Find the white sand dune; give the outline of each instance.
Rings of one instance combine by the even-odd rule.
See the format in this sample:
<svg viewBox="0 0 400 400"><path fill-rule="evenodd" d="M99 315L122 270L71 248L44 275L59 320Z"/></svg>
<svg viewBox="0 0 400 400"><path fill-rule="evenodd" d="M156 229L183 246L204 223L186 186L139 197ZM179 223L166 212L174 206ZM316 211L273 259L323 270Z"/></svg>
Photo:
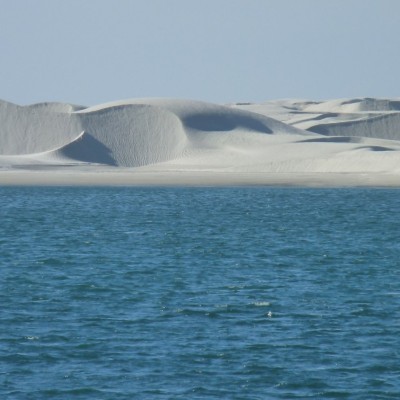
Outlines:
<svg viewBox="0 0 400 400"><path fill-rule="evenodd" d="M308 104L303 110L311 112L325 111L343 113L372 112L377 112L400 111L400 99L389 99L367 98L357 98L353 99L349 99L333 100L322 102Z"/></svg>
<svg viewBox="0 0 400 400"><path fill-rule="evenodd" d="M2 101L0 104L0 155L27 155L47 151L68 144L78 136L82 130L77 119L71 118L71 112L74 108L74 106L53 104L52 103L22 107Z"/></svg>
<svg viewBox="0 0 400 400"><path fill-rule="evenodd" d="M261 104L241 103L225 106L195 101L170 99L132 99L87 107L58 103L44 103L26 106L0 101L0 183L7 184L40 183L153 184L206 183L221 184L322 184L383 185L400 186L400 100L363 98L334 100L323 102L300 100L286 100L272 101Z"/></svg>

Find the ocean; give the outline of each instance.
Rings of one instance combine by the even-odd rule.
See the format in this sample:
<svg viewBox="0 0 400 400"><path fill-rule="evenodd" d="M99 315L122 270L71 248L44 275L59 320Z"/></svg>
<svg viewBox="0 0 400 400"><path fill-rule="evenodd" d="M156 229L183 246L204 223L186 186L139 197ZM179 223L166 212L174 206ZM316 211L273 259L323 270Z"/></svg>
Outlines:
<svg viewBox="0 0 400 400"><path fill-rule="evenodd" d="M330 399L400 399L400 191L381 189L207 188L1 187L0 195L0 398L24 400L63 399Z"/></svg>

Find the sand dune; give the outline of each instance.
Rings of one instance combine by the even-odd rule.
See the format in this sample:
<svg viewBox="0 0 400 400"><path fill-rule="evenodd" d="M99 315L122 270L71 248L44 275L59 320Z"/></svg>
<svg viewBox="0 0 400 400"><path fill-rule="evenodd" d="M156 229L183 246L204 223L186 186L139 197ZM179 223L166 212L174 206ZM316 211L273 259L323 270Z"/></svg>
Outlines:
<svg viewBox="0 0 400 400"><path fill-rule="evenodd" d="M362 174L369 174L368 184L387 182L400 184L400 123L400 99L355 98L320 102L304 100L278 100L261 104L239 103L225 106L196 101L169 99L136 99L119 101L88 107L58 103L43 103L26 106L21 106L0 100L0 183L22 183L34 174L36 181L48 182L50 174L58 183L91 182L90 176L96 174L96 184L103 176L105 184L120 179L121 183L150 182L166 183L183 182L190 183L192 177L205 183L215 181L211 176L224 176L227 183L276 183L284 174L286 183L306 182L300 175L329 184L334 173L336 178L351 173L354 179L346 180L357 185L357 179L366 184Z"/></svg>
<svg viewBox="0 0 400 400"><path fill-rule="evenodd" d="M66 105L61 107L50 104L44 105L22 107L6 102L0 102L0 155L27 155L47 151L67 144L74 140L79 135L82 129L77 118L71 118L70 106Z"/></svg>
<svg viewBox="0 0 400 400"><path fill-rule="evenodd" d="M354 99L330 100L330 101L314 103L307 105L303 110L310 112L320 111L324 112L325 111L343 113L368 112L377 112L400 111L400 99L387 99L365 98L356 98Z"/></svg>
<svg viewBox="0 0 400 400"><path fill-rule="evenodd" d="M308 130L310 131L328 136L339 136L344 134L353 136L389 139L396 140L400 140L400 113L396 113L383 115L371 116L367 118L362 118L354 120L324 123L319 123L309 127Z"/></svg>

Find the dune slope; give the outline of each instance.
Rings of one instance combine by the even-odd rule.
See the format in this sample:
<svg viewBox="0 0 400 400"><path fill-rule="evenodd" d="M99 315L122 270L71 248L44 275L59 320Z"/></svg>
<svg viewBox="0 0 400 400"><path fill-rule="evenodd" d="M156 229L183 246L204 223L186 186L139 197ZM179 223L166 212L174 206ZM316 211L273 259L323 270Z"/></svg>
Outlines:
<svg viewBox="0 0 400 400"><path fill-rule="evenodd" d="M72 117L71 111L74 107L67 105L63 106L47 104L22 107L8 102L0 101L0 155L26 155L48 151L67 144L74 140L79 135L82 130L79 119Z"/></svg>

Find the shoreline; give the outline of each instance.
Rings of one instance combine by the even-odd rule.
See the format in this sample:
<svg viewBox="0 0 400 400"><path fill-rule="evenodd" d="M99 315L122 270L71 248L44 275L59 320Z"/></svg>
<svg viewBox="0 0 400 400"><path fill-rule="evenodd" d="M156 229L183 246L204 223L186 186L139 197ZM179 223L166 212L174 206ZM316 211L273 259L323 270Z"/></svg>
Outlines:
<svg viewBox="0 0 400 400"><path fill-rule="evenodd" d="M234 186L253 187L260 186L304 188L349 188L353 187L382 188L400 188L400 175L385 173L329 173L325 172L315 173L301 173L231 172L170 172L150 172L128 170L87 172L81 171L0 171L0 186L100 186L111 187L115 186L148 187L171 187L175 186L190 187L227 187Z"/></svg>

